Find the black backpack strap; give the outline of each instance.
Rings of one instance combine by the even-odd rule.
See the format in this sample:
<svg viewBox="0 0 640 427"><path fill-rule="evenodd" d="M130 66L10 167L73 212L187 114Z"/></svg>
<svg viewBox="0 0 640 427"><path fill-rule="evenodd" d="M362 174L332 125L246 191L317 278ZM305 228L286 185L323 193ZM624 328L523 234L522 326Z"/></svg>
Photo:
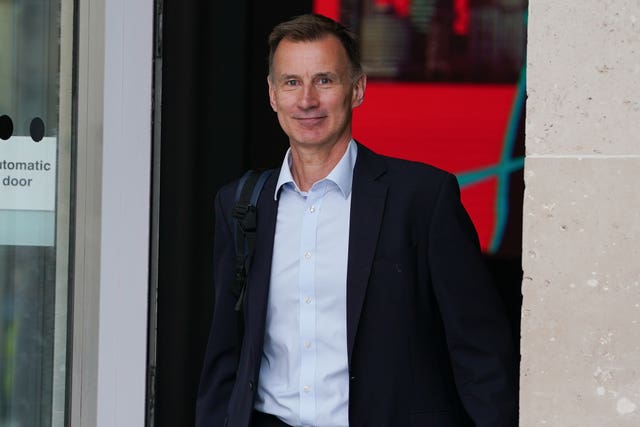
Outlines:
<svg viewBox="0 0 640 427"><path fill-rule="evenodd" d="M234 234L235 258L235 279L232 285L232 290L238 299L235 306L235 311L241 311L247 284L249 271L253 256L255 246L257 219L257 201L265 183L274 170L257 171L248 170L239 181L235 197L235 204L232 215L235 221Z"/></svg>

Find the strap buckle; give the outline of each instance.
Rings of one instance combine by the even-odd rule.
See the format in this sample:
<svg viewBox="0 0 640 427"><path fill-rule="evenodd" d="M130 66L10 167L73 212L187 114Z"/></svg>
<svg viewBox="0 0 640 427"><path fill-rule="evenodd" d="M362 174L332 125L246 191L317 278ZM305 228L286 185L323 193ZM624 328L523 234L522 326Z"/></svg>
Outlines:
<svg viewBox="0 0 640 427"><path fill-rule="evenodd" d="M239 205L239 204L234 207L232 216L237 220L237 224L244 233L251 232L255 232L257 225L257 211L256 207L250 204L248 205Z"/></svg>

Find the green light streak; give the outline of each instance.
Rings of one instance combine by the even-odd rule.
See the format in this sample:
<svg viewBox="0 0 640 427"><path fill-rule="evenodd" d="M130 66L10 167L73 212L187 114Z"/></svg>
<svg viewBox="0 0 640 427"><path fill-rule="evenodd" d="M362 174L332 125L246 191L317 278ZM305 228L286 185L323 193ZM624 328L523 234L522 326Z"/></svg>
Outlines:
<svg viewBox="0 0 640 427"><path fill-rule="evenodd" d="M497 188L495 212L495 228L488 249L489 253L496 253L503 238L507 223L509 210L508 202L510 174L524 167L524 157L511 158L516 141L520 118L525 104L526 96L526 65L521 71L504 138L503 147L500 160L498 164L479 169L458 174L458 180L462 188L481 182L495 176L497 180Z"/></svg>

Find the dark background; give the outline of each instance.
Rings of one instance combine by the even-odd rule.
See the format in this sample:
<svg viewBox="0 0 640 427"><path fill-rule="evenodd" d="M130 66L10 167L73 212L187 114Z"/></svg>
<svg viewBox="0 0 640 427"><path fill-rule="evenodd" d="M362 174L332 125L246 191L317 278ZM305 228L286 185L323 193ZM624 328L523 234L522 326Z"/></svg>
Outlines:
<svg viewBox="0 0 640 427"><path fill-rule="evenodd" d="M194 406L200 371L208 334L213 299L212 284L213 200L218 188L248 168L274 166L281 162L287 142L269 105L266 86L267 66L267 36L275 24L293 16L311 11L311 0L280 0L275 8L271 2L188 0L164 0L162 24L162 76L160 194L157 312L157 350L154 413L154 426L189 426L194 424Z"/></svg>
<svg viewBox="0 0 640 427"><path fill-rule="evenodd" d="M150 331L151 340L156 339L157 359L150 369L155 375L155 385L151 382L149 394L153 416L148 418L148 424L160 427L193 426L196 392L208 334L213 298L212 274L213 228L213 198L222 185L249 168L279 166L288 143L268 103L267 86L267 37L274 25L286 19L312 10L312 0L284 0L276 2L246 1L164 0L162 6L162 92L161 101L160 144L155 147L160 150L159 217L158 256L157 331ZM514 326L514 338L519 341L521 258L487 258L508 305ZM515 209L506 233L519 236L521 232L521 210ZM522 177L516 174L511 187L517 199L522 200Z"/></svg>

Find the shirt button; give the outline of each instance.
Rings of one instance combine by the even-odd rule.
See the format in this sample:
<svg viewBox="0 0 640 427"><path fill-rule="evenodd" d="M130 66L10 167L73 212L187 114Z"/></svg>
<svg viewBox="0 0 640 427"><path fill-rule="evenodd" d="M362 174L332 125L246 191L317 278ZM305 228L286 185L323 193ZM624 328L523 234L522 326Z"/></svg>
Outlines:
<svg viewBox="0 0 640 427"><path fill-rule="evenodd" d="M312 255L311 252L307 251L304 255L304 256L306 259L310 259Z"/></svg>
<svg viewBox="0 0 640 427"><path fill-rule="evenodd" d="M307 385L306 384L303 388L303 390L305 393L309 393L311 390L311 388Z"/></svg>
<svg viewBox="0 0 640 427"><path fill-rule="evenodd" d="M311 213L314 213L316 210L315 206L311 206L309 209L310 214Z"/></svg>
<svg viewBox="0 0 640 427"><path fill-rule="evenodd" d="M305 342L305 346L308 350L311 346L313 344L309 341L306 341L308 342Z"/></svg>
<svg viewBox="0 0 640 427"><path fill-rule="evenodd" d="M304 300L304 301L306 304L310 304L312 302L312 298L310 297L306 297Z"/></svg>

